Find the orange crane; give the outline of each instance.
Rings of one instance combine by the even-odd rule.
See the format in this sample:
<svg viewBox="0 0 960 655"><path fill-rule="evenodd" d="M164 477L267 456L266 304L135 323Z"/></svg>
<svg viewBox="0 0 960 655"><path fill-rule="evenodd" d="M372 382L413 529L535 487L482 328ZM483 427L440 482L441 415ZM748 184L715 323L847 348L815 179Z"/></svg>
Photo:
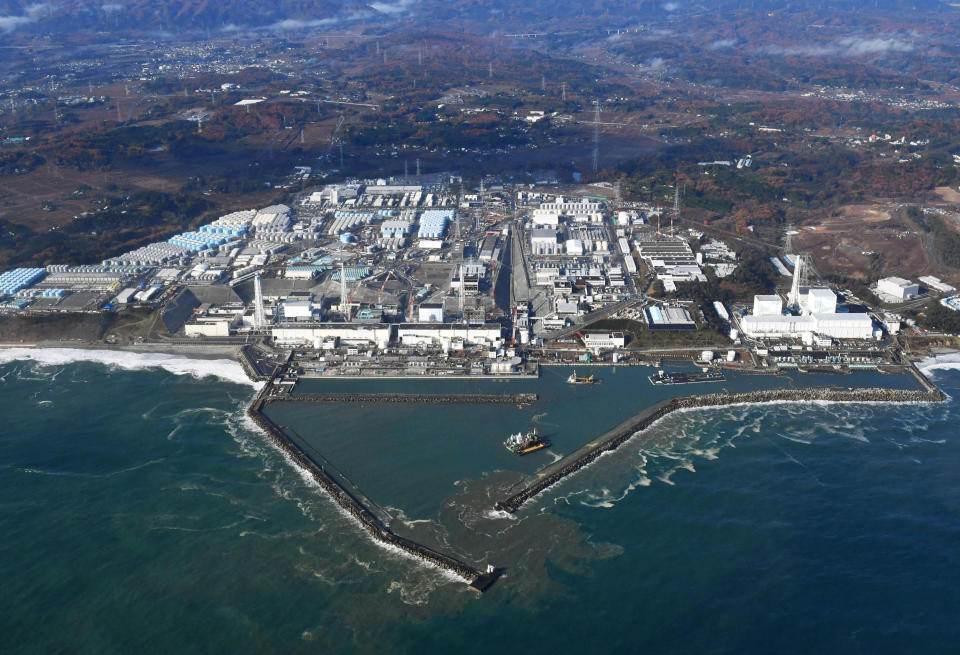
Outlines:
<svg viewBox="0 0 960 655"><path fill-rule="evenodd" d="M381 287L377 295L377 302L379 303L381 297L384 291L385 286L390 277L393 273L392 269L387 274Z"/></svg>

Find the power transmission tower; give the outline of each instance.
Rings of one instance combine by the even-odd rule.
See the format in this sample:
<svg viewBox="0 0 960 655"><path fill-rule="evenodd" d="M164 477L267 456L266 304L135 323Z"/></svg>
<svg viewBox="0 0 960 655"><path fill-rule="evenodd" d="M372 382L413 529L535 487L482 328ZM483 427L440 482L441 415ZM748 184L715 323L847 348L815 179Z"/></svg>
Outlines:
<svg viewBox="0 0 960 655"><path fill-rule="evenodd" d="M794 229L792 225L788 225L787 227L785 244L784 247L784 253L787 255L792 255L793 251L792 238Z"/></svg>

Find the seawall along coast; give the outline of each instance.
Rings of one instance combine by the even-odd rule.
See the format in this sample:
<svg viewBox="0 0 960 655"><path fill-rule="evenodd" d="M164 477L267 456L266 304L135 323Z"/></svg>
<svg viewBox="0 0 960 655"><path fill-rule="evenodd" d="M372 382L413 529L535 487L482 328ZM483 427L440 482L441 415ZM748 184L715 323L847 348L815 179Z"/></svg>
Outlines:
<svg viewBox="0 0 960 655"><path fill-rule="evenodd" d="M915 374L924 386L924 390L905 390L878 388L851 389L821 388L764 390L738 393L721 393L697 396L686 396L663 401L651 407L609 431L583 448L539 474L518 492L497 502L495 509L514 513L524 503L566 477L575 473L605 453L613 450L669 413L679 410L740 404L787 402L816 402L820 401L860 403L869 402L942 402L945 398L943 393L917 372Z"/></svg>

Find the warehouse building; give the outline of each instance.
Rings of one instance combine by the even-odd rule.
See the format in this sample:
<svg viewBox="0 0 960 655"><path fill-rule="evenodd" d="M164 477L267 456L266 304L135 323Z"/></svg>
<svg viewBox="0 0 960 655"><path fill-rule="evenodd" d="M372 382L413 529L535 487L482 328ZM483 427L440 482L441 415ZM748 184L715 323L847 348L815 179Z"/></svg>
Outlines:
<svg viewBox="0 0 960 655"><path fill-rule="evenodd" d="M559 254L559 250L558 233L554 230L546 228L535 228L530 232L531 247L532 253L536 255L555 255Z"/></svg>
<svg viewBox="0 0 960 655"><path fill-rule="evenodd" d="M879 280L877 284L877 290L879 294L893 298L901 301L910 299L919 295L919 286L905 279L898 277L888 277Z"/></svg>
<svg viewBox="0 0 960 655"><path fill-rule="evenodd" d="M583 339L585 347L589 350L596 350L612 348L623 348L626 343L626 338L624 332L603 332L601 333L585 333Z"/></svg>
<svg viewBox="0 0 960 655"><path fill-rule="evenodd" d="M696 325L689 313L684 307L666 307L652 306L646 309L646 312L650 329L695 329Z"/></svg>

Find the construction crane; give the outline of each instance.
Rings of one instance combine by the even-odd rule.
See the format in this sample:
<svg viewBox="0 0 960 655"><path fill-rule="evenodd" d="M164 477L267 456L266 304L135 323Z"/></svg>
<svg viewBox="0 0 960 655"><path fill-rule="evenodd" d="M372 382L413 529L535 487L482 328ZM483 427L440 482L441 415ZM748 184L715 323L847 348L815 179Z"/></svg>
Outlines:
<svg viewBox="0 0 960 655"><path fill-rule="evenodd" d="M380 288L377 295L377 302L379 303L381 297L384 291L387 282L393 273L393 270L389 271L384 279L383 283Z"/></svg>

